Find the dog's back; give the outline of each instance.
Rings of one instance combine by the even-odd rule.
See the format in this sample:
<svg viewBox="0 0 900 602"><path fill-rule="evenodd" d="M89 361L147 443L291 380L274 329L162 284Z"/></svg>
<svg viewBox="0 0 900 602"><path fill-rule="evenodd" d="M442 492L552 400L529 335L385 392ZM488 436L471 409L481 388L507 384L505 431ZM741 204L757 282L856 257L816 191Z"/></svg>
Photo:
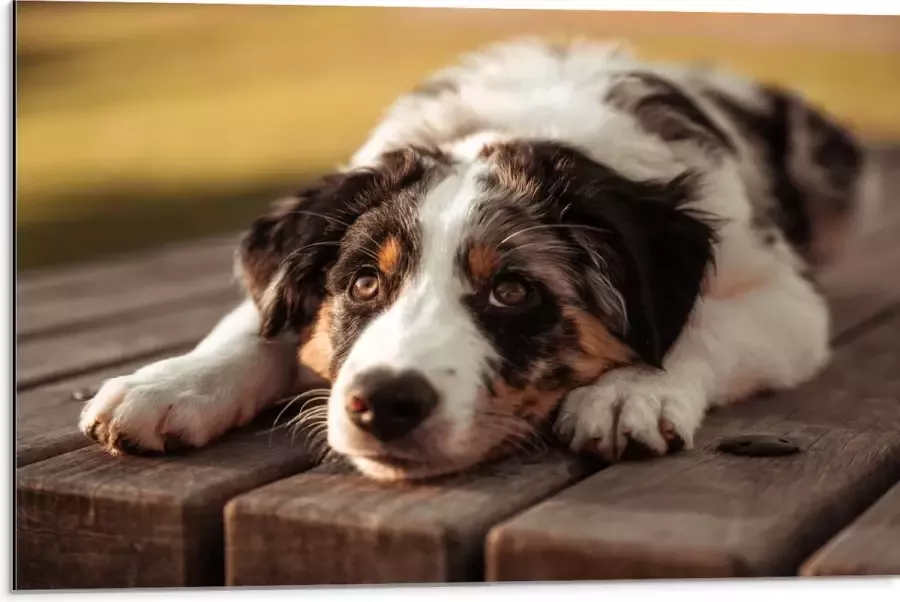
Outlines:
<svg viewBox="0 0 900 602"><path fill-rule="evenodd" d="M807 262L815 266L831 260L845 241L861 204L867 167L860 143L843 127L802 98L786 91L707 68L642 63L615 45L579 41L564 45L528 39L498 44L466 57L456 65L438 72L417 89L398 100L353 159L354 165L370 162L382 152L412 144L424 147L446 147L485 132L523 138L547 138L577 145L600 157L636 171L659 172L661 164L673 160L670 152L659 152L660 141L670 149L681 146L677 159L690 160L724 151L736 162L752 208L752 223L761 236L783 235ZM684 151L684 141L699 149Z"/></svg>

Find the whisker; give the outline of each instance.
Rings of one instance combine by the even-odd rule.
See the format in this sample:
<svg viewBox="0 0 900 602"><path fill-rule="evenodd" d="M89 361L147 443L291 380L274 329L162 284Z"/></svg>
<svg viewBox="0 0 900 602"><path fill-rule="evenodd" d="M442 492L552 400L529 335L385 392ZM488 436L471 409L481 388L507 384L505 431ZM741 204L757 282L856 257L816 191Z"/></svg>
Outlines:
<svg viewBox="0 0 900 602"><path fill-rule="evenodd" d="M297 415L288 422L287 425L297 427L304 424L319 421L324 421L327 417L327 408L316 408Z"/></svg>
<svg viewBox="0 0 900 602"><path fill-rule="evenodd" d="M479 413L482 417L481 428L485 433L492 435L502 435L505 444L513 446L514 451L525 453L545 454L548 448L545 435L530 422L520 417L511 414L487 410Z"/></svg>
<svg viewBox="0 0 900 602"><path fill-rule="evenodd" d="M527 232L536 230L562 228L579 229L591 230L603 233L609 233L610 230L603 228L581 224L541 224L539 225L531 226L517 231L508 236L500 242L498 246L500 246L507 242L514 237Z"/></svg>
<svg viewBox="0 0 900 602"><path fill-rule="evenodd" d="M353 225L349 223L334 217L319 213L306 210L297 209L289 213L294 214L304 214L319 217L325 220L339 225L349 229ZM378 245L377 241L365 232L361 233L368 238L373 244Z"/></svg>
<svg viewBox="0 0 900 602"><path fill-rule="evenodd" d="M276 417L273 423L273 428L275 427L282 416L293 404L311 395L320 395L330 393L330 389L319 388L309 390L295 396L279 400L280 403L286 401L286 405L284 406ZM302 412L306 405L305 403L300 410Z"/></svg>
<svg viewBox="0 0 900 602"><path fill-rule="evenodd" d="M547 251L558 251L566 253L572 251L569 247L559 244L548 243L540 241L531 241L514 247L502 252L497 261L498 262L512 253L531 247L538 247L542 250Z"/></svg>
<svg viewBox="0 0 900 602"><path fill-rule="evenodd" d="M273 422L272 426L269 431L269 439L268 443L271 448L272 442L272 436L276 428L278 428L278 422L286 411L298 400L299 396L294 398L287 402L283 408L281 409ZM289 423L280 427L283 428L289 426Z"/></svg>
<svg viewBox="0 0 900 602"><path fill-rule="evenodd" d="M320 246L340 246L340 241L319 241L304 245L288 254L279 264L276 269L280 268L287 262L301 252L311 247Z"/></svg>
<svg viewBox="0 0 900 602"><path fill-rule="evenodd" d="M308 397L312 395L326 395L330 393L330 388L316 388L307 390L302 393L295 396L291 399L302 399Z"/></svg>
<svg viewBox="0 0 900 602"><path fill-rule="evenodd" d="M296 430L292 435L291 444L293 444L296 437L305 433L307 446L312 452L321 441L327 441L327 426L324 424L316 424L314 425L306 425L307 427L311 427L308 431L304 433L305 429Z"/></svg>
<svg viewBox="0 0 900 602"><path fill-rule="evenodd" d="M348 223L335 217L320 213L307 210L297 209L292 211L286 214L289 215L295 214L304 215L308 215L321 218L329 222L337 224L349 229L352 225Z"/></svg>
<svg viewBox="0 0 900 602"><path fill-rule="evenodd" d="M314 397L309 399L304 402L300 409L301 413L309 409L317 409L320 407L325 407L324 405L322 406L316 405L310 408L310 404L326 404L329 398L329 395L321 395L323 396Z"/></svg>

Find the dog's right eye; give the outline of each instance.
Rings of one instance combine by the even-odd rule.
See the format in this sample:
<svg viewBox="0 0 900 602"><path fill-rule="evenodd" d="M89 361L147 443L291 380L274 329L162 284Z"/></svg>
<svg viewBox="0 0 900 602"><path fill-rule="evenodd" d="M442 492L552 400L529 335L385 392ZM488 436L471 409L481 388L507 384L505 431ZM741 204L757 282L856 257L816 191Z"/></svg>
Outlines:
<svg viewBox="0 0 900 602"><path fill-rule="evenodd" d="M492 305L503 308L514 308L526 305L533 300L533 292L530 286L524 281L518 278L512 277L506 277L496 281L490 294L489 303Z"/></svg>
<svg viewBox="0 0 900 602"><path fill-rule="evenodd" d="M379 278L377 272L371 269L365 269L357 273L350 287L350 294L356 301L367 302L374 300L378 296L379 288Z"/></svg>

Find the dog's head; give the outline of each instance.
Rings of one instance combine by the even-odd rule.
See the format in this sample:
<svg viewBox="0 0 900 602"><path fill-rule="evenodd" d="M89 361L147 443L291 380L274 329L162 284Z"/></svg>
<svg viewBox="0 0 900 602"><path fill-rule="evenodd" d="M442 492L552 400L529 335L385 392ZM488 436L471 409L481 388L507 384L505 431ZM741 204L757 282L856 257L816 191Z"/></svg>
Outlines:
<svg viewBox="0 0 900 602"><path fill-rule="evenodd" d="M383 479L419 478L468 468L532 435L571 389L587 384L618 365L640 363L658 367L681 331L693 307L712 256L713 230L684 206L696 193L690 174L668 181L632 181L572 148L545 142L508 142L485 146L476 157L461 161L439 152L410 149L385 154L375 166L331 175L255 223L241 246L240 261L247 285L263 316L263 336L270 337L289 329L316 343L324 374L333 384L328 404L328 438L332 449L349 457L364 474Z"/></svg>

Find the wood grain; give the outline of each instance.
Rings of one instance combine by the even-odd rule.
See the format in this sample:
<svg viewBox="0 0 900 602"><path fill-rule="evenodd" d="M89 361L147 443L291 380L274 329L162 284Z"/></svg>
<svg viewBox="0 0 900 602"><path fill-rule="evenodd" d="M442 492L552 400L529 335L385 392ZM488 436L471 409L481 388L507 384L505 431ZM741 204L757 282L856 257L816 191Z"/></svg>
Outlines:
<svg viewBox="0 0 900 602"><path fill-rule="evenodd" d="M168 311L181 301L197 298L214 298L238 288L232 281L232 259L237 236L231 235L186 245L175 246L149 254L63 270L57 269L27 276L17 283L17 339L22 342L41 336L54 336L65 330L89 327L99 322Z"/></svg>
<svg viewBox="0 0 900 602"><path fill-rule="evenodd" d="M87 389L96 391L105 379L130 373L148 363L167 356L163 354L94 372L31 389L16 396L15 426L16 438L16 466L23 466L90 445L91 441L77 429L77 421L84 403L74 398L73 393Z"/></svg>
<svg viewBox="0 0 900 602"><path fill-rule="evenodd" d="M224 582L222 509L227 500L237 494L308 468L310 460L303 444L292 445L277 435L270 440L268 430L235 433L216 445L181 456L155 457L111 457L94 445L17 469L17 589L169 587L220 585Z"/></svg>
<svg viewBox="0 0 900 602"><path fill-rule="evenodd" d="M87 372L96 369L168 351L174 352L187 350L201 340L222 317L240 302L237 293L221 294L218 298L161 314L114 321L89 330L67 333L57 337L36 339L17 346L17 389L22 390L41 384Z"/></svg>
<svg viewBox="0 0 900 602"><path fill-rule="evenodd" d="M552 580L795 575L799 563L900 478L900 414L896 400L900 392L900 372L897 367L900 315L895 315L839 350L831 367L818 380L790 392L734 405L709 416L697 439L697 449L651 462L619 464L599 473L493 529L488 539L487 575L490 580ZM716 452L716 443L724 437L753 433L776 434L798 443L802 451L798 455L775 458L738 457Z"/></svg>
<svg viewBox="0 0 900 602"><path fill-rule="evenodd" d="M881 191L884 196L879 209L874 215L868 216L842 256L819 277L832 309L834 338L839 341L846 336L853 336L854 331L866 327L867 322L893 307L900 293L898 278L885 277L897 270L900 265L900 245L897 240L900 229L900 202L888 193L900 188L900 149L884 149L874 153L873 158L880 173Z"/></svg>
<svg viewBox="0 0 900 602"><path fill-rule="evenodd" d="M900 484L897 484L883 496L861 516L831 540L801 567L801 574L808 576L867 575L900 575Z"/></svg>
<svg viewBox="0 0 900 602"><path fill-rule="evenodd" d="M234 499L226 508L227 585L278 585L443 582L481 580L483 563L483 537L491 525L570 484L585 474L586 467L567 456L553 455L541 462L513 461L476 473L421 485L380 484L354 474L324 468L269 485Z"/></svg>
<svg viewBox="0 0 900 602"><path fill-rule="evenodd" d="M94 294L97 287L113 282L119 282L125 285L143 284L159 278L172 279L171 271L179 269L191 274L196 266L199 271L221 265L223 257L229 262L238 239L237 233L222 236L165 246L153 251L109 257L72 266L55 267L30 271L17 282L18 301L26 303L35 303L57 298L61 295L81 295Z"/></svg>

